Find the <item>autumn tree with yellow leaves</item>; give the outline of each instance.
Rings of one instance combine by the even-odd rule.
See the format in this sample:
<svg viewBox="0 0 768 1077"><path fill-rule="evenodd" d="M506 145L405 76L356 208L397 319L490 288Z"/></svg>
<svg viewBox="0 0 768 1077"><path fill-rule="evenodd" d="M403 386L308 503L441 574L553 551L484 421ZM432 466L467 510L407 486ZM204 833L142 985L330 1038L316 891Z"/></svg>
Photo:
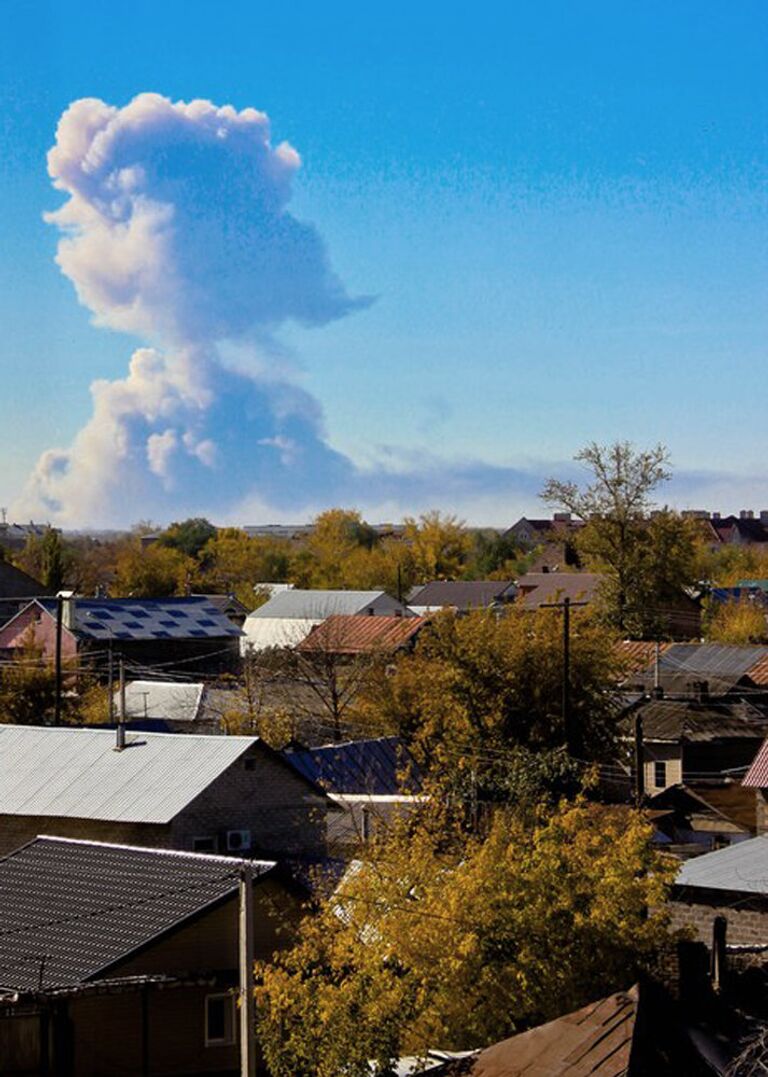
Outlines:
<svg viewBox="0 0 768 1077"><path fill-rule="evenodd" d="M664 896L673 871L660 860L650 844L650 828L639 813L628 809L611 810L579 800L542 815L530 826L508 810L497 812L485 836L470 836L434 802L416 820L402 821L349 871L332 898L304 922L297 945L257 970L258 1035L273 1077L384 1077L399 1054L421 1054L429 1048L460 1050L482 1046L569 1011L631 982L665 940Z"/></svg>

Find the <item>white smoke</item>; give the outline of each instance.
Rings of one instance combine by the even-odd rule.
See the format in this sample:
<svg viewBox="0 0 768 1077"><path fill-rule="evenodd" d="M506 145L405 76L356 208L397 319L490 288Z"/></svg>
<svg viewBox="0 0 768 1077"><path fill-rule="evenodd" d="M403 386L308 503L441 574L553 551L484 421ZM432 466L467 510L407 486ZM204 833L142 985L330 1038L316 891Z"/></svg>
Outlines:
<svg viewBox="0 0 768 1077"><path fill-rule="evenodd" d="M77 101L62 115L47 163L54 186L68 196L62 207L45 217L62 231L56 260L97 324L139 335L154 346L135 351L126 379L92 385L93 415L68 450L49 450L41 456L21 503L13 509L20 515L42 514L59 522L106 523L166 513L170 499L176 512L221 510L248 495L274 505L315 501L353 469L323 441L317 403L294 387L266 377L233 372L223 366L216 346L225 340L259 343L268 355L273 332L287 320L318 327L369 302L350 298L331 269L322 240L313 227L299 221L286 210L300 156L286 143L272 147L268 117L253 109L218 108L208 101L175 102L156 94L141 94L122 109L92 98Z"/></svg>

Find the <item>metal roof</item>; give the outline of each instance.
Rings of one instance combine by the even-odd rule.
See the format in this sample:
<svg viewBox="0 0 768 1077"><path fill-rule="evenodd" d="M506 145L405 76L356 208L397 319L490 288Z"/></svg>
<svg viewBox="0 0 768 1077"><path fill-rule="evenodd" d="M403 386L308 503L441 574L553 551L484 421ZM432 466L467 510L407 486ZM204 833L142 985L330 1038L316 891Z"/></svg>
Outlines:
<svg viewBox="0 0 768 1077"><path fill-rule="evenodd" d="M676 879L676 885L711 890L723 890L745 893L768 894L768 836L760 836L693 858L683 863Z"/></svg>
<svg viewBox="0 0 768 1077"><path fill-rule="evenodd" d="M409 617L371 616L360 614L350 615L333 615L317 626L298 644L297 651L304 653L315 652L352 655L377 651L394 651L410 642L426 623L426 619L422 617Z"/></svg>
<svg viewBox="0 0 768 1077"><path fill-rule="evenodd" d="M529 572L520 577L517 582L519 590L517 601L527 609L535 609L546 603L561 601L565 596L575 602L589 602L593 600L605 577L599 574L578 572Z"/></svg>
<svg viewBox="0 0 768 1077"><path fill-rule="evenodd" d="M184 735L128 732L126 749L115 751L115 732L89 728L81 729L0 725L0 815L15 815L83 818L125 822L166 824L249 749L260 741L256 737Z"/></svg>
<svg viewBox="0 0 768 1077"><path fill-rule="evenodd" d="M349 590L311 590L291 589L274 595L260 607L248 615L248 621L255 619L283 618L319 621L335 614L355 614L363 612L369 607L382 608L383 612L388 612L402 606L382 590L353 591Z"/></svg>
<svg viewBox="0 0 768 1077"><path fill-rule="evenodd" d="M198 718L204 689L203 683L186 683L140 680L135 680L126 684L126 716L129 720L156 719L191 722ZM119 689L114 695L119 698Z"/></svg>
<svg viewBox="0 0 768 1077"><path fill-rule="evenodd" d="M696 644L687 644L683 643L674 645L665 650L660 660L660 672L688 672L695 675L709 675L742 676L763 657L768 653L768 648L761 646L747 646L712 643Z"/></svg>
<svg viewBox="0 0 768 1077"><path fill-rule="evenodd" d="M3 912L0 928L0 986L22 991L37 991L78 984L97 977L139 948L236 889L242 860L49 837L40 837L0 861L0 906ZM271 861L254 861L253 876L259 878L276 866Z"/></svg>
<svg viewBox="0 0 768 1077"><path fill-rule="evenodd" d="M746 787L763 789L768 788L768 740L766 740L760 748L753 762L742 783Z"/></svg>
<svg viewBox="0 0 768 1077"><path fill-rule="evenodd" d="M240 637L242 632L206 598L183 597L171 599L140 599L136 598L108 599L75 599L75 616L74 629L77 635L100 640L143 640ZM56 615L56 600L40 600L40 604L51 615Z"/></svg>
<svg viewBox="0 0 768 1077"><path fill-rule="evenodd" d="M297 771L332 794L394 795L417 792L420 784L417 767L399 737L388 737L338 743L302 750L285 750L282 755ZM399 775L401 771L406 779L405 786Z"/></svg>

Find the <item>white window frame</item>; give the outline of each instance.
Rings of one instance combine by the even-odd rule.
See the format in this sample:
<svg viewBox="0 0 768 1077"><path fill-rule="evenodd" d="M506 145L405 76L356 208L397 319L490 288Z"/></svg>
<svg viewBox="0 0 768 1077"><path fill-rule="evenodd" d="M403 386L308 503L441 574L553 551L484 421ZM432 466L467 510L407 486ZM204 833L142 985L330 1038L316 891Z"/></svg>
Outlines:
<svg viewBox="0 0 768 1077"><path fill-rule="evenodd" d="M230 992L206 995L205 1000L204 1026L205 1046L209 1047L230 1046L235 1044L236 1036L235 995ZM229 1003L228 1017L225 1009L225 1028L229 1026L229 1034L221 1038L210 1038L209 1033L209 1006L212 1001Z"/></svg>

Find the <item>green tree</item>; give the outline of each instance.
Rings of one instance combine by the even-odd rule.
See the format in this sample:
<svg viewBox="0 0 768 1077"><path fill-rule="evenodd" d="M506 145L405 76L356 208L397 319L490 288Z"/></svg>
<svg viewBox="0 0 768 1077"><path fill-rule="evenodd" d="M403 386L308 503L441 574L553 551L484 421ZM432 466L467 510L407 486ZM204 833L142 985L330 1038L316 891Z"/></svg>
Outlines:
<svg viewBox="0 0 768 1077"><path fill-rule="evenodd" d="M450 580L461 578L472 552L473 540L463 521L452 515L446 515L434 510L421 515L418 519L410 517L405 518L403 541L409 546L414 566L416 582L425 583L435 579Z"/></svg>
<svg viewBox="0 0 768 1077"><path fill-rule="evenodd" d="M526 611L512 606L500 619L491 611L478 610L462 617L442 610L421 635L413 653L399 656L389 676L366 681L352 711L356 721L373 731L396 732L406 738L421 765L455 787L474 782L481 797L505 799L510 781L524 771L528 753L561 753L565 737L562 721L562 618L555 610ZM587 759L598 759L611 752L617 703L610 689L620 680L613 634L585 612L572 613L570 659L571 711ZM560 766L554 758L545 765L555 774Z"/></svg>
<svg viewBox="0 0 768 1077"><path fill-rule="evenodd" d="M292 558L290 544L283 540L259 537L249 537L245 531L235 528L227 528L219 531L204 545L200 556L204 569L202 584L206 591L217 593L232 593L250 609L257 607L258 599L254 592L254 585L261 582L283 582L288 580L291 572Z"/></svg>
<svg viewBox="0 0 768 1077"><path fill-rule="evenodd" d="M119 595L139 597L167 597L185 593L192 584L198 570L197 562L177 549L156 543L143 548L138 540L134 539L121 548L116 558L115 573L115 589Z"/></svg>
<svg viewBox="0 0 768 1077"><path fill-rule="evenodd" d="M6 724L29 725L44 725L52 721L55 709L56 685L53 665L43 657L42 649L35 642L31 631L25 640L24 645L13 661L0 666L0 722Z"/></svg>
<svg viewBox="0 0 768 1077"><path fill-rule="evenodd" d="M705 634L708 641L721 643L742 645L767 642L768 634L768 622L765 609L759 604L748 600L744 601L710 604L705 621Z"/></svg>
<svg viewBox="0 0 768 1077"><path fill-rule="evenodd" d="M178 550L190 558L197 558L205 545L216 535L216 528L205 518L197 517L173 523L164 531L159 540L159 544Z"/></svg>
<svg viewBox="0 0 768 1077"><path fill-rule="evenodd" d="M651 493L671 476L667 450L661 444L647 451L636 451L629 442L617 442L607 447L590 443L575 456L592 472L592 482L581 488L575 482L549 479L540 496L557 508L565 508L584 522L576 540L580 557L588 568L603 573L607 579L602 594L604 615L620 632L641 635L664 635L671 609L680 602L683 587L695 582L695 556L697 533L695 524L668 510L652 513Z"/></svg>
<svg viewBox="0 0 768 1077"><path fill-rule="evenodd" d="M393 1060L400 1054L420 1054L430 1047L460 1050L489 1043L571 1010L631 982L665 941L664 897L674 869L661 863L650 844L651 830L639 813L627 810L610 811L578 801L543 814L531 826L507 811L497 813L486 836L468 837L459 823L433 804L374 843L317 916L306 919L298 945L257 970L257 1012L260 1037L272 1077L364 1077L390 1074Z"/></svg>

